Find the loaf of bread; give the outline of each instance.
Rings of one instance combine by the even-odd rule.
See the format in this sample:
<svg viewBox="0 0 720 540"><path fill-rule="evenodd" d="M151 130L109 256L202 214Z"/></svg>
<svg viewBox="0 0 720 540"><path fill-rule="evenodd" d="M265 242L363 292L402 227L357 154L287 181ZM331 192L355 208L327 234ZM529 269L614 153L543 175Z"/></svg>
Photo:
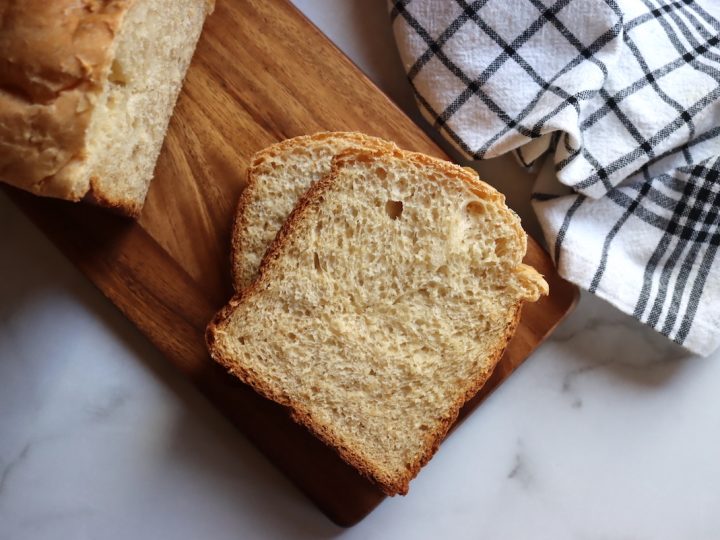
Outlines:
<svg viewBox="0 0 720 540"><path fill-rule="evenodd" d="M355 132L325 132L283 140L258 152L253 157L247 172L247 186L239 199L233 231L231 254L234 289L241 290L251 284L255 278L263 255L299 199L312 184L330 172L332 158L347 148L385 149L390 150L396 148L394 144L384 140Z"/></svg>
<svg viewBox="0 0 720 540"><path fill-rule="evenodd" d="M256 281L236 295L208 326L206 342L214 359L266 397L288 407L292 415L389 494L407 493L409 482L428 461L458 415L459 409L489 378L517 324L523 302L534 301L547 292L547 284L537 272L521 262L526 250L526 237L515 214L504 204L504 197L468 170L427 156L392 149L378 150L351 148L334 158L330 174L317 182L300 199L263 258Z"/></svg>
<svg viewBox="0 0 720 540"><path fill-rule="evenodd" d="M213 0L6 0L0 4L0 180L37 194L76 201L87 200L135 217L141 210L175 102L205 19L214 6Z"/></svg>

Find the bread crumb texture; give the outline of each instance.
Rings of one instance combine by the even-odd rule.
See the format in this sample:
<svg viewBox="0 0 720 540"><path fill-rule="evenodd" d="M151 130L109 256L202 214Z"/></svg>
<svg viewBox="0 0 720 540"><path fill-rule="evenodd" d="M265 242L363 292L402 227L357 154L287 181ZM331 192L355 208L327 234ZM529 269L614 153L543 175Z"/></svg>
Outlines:
<svg viewBox="0 0 720 540"><path fill-rule="evenodd" d="M208 327L207 342L214 358L262 394L290 408L294 418L311 429L347 461L381 486L387 494L406 493L411 479L434 452L464 404L489 377L516 326L522 301L534 301L547 292L547 284L535 270L520 263L526 251L526 237L515 214L505 206L503 196L463 168L425 156L401 151L350 148L334 158L331 172L303 195L263 258L258 279L230 302Z"/></svg>

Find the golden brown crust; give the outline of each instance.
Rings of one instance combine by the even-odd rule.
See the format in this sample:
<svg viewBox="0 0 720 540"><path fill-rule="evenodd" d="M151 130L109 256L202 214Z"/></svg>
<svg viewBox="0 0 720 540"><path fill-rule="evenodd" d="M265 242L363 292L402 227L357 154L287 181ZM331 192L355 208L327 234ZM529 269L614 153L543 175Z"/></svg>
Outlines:
<svg viewBox="0 0 720 540"><path fill-rule="evenodd" d="M306 427L325 443L336 450L345 461L378 485L387 495L406 494L411 481L431 458L457 418L461 407L482 388L500 359L519 322L523 300L518 301L508 319L504 334L504 338L490 357L490 368L481 373L473 380L469 380L460 398L448 407L448 413L435 430L426 434L424 450L413 462L407 464L406 472L402 476L392 477L385 474L343 442L324 426L316 422L302 404L294 402L278 389L273 388L254 374L252 369L233 363L216 344L216 334L223 332L223 325L237 306L261 290L271 270L305 214L321 203L323 195L333 185L341 169L347 161L373 160L390 154L412 162L432 167L448 175L467 183L478 196L504 204L504 196L461 167L424 155L397 150L393 151L349 149L335 157L330 174L312 185L299 201L264 256L255 282L235 295L207 326L206 341L211 357L262 395L288 408L293 419ZM525 232L518 226L518 231L525 239Z"/></svg>
<svg viewBox="0 0 720 540"><path fill-rule="evenodd" d="M129 199L119 199L109 197L98 185L98 178L93 175L90 179L90 188L82 200L89 203L109 209L121 215L134 218L139 217L142 210L144 201Z"/></svg>
<svg viewBox="0 0 720 540"><path fill-rule="evenodd" d="M254 154L246 173L246 186L239 198L233 222L230 255L233 286L238 292L248 285L246 276L241 275L239 262L243 252L247 247L246 232L249 226L247 212L248 205L255 199L256 181L258 169L267 158L282 156L289 153L294 149L309 146L332 139L336 140L341 139L368 149L386 149L395 148L394 143L358 132L319 132L314 134L299 136L281 141L263 149Z"/></svg>

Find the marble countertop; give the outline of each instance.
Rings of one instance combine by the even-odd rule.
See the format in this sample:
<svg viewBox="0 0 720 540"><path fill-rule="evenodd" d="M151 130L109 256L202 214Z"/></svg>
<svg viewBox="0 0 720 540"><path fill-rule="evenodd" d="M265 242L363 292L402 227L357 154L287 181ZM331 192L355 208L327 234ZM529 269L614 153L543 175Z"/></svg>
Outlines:
<svg viewBox="0 0 720 540"><path fill-rule="evenodd" d="M0 540L32 539L277 538L510 538L603 540L720 539L720 352L708 358L694 357L598 299L583 293L578 308L550 339L445 442L441 450L412 484L409 496L389 499L357 526L346 531L332 524L174 370L128 321L1 195L0 200ZM393 44L383 0L330 2L326 0L296 0L296 4L411 116L418 117ZM536 230L526 199L530 179L507 158L481 164L481 175L507 192L530 230Z"/></svg>

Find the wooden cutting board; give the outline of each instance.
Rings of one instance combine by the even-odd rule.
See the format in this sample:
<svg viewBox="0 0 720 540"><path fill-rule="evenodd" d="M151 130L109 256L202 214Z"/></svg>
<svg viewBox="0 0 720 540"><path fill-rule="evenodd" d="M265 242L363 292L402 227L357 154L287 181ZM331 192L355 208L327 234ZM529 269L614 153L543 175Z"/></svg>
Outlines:
<svg viewBox="0 0 720 540"><path fill-rule="evenodd" d="M383 500L383 494L306 431L292 422L280 406L265 400L210 361L204 345L204 326L231 294L228 253L231 222L235 205L244 184L246 166L252 153L281 139L322 130L356 130L396 141L401 147L445 158L445 154L312 25L285 0L220 0L204 31L172 120L144 212L136 223L98 209L65 202L39 198L8 188L8 194L85 275L224 413L335 522L344 526L356 523ZM463 411L465 416L524 360L570 310L577 298L577 289L558 277L546 253L531 239L526 260L548 278L551 296L525 308L520 326L491 380Z"/></svg>

